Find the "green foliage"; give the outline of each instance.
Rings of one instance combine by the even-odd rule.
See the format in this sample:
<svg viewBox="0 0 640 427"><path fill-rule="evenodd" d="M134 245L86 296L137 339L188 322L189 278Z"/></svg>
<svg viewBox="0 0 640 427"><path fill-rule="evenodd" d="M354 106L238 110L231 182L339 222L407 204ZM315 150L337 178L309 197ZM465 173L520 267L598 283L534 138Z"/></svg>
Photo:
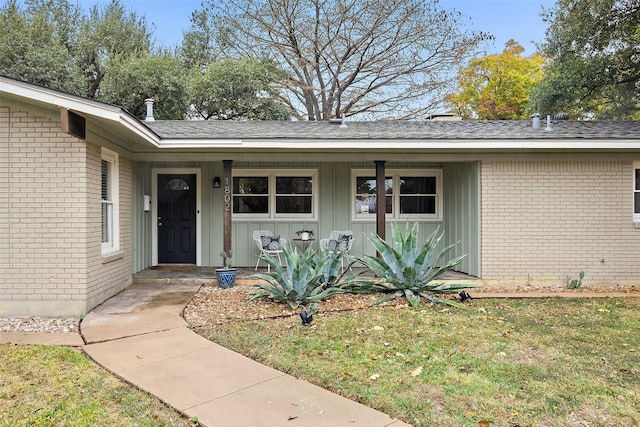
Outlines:
<svg viewBox="0 0 640 427"><path fill-rule="evenodd" d="M114 69L110 65L116 58L130 58L143 56L151 52L151 33L145 18L139 16L134 12L126 11L120 0L112 0L109 4L103 7L93 6L88 15L82 22L82 41L80 45L80 63L87 79L87 97L101 99L101 84L104 77ZM119 62L113 62L114 67L120 66ZM135 82L143 76L136 76Z"/></svg>
<svg viewBox="0 0 640 427"><path fill-rule="evenodd" d="M207 24L207 13L203 10L195 10L191 16L191 24L189 30L183 33L183 38L182 43L179 49L179 55L189 69L198 70L204 70L209 64L214 62L217 56L215 53L213 28Z"/></svg>
<svg viewBox="0 0 640 427"><path fill-rule="evenodd" d="M275 257L267 257L266 262L270 264L272 272L266 273L260 273L250 276L267 282L254 285L259 289L251 293L250 300L261 298L267 298L280 303L287 303L292 309L303 308L310 312L315 311L315 304L332 295L345 292L344 284L341 280L343 275L338 273L340 266L340 255L324 255L320 258L313 249L309 248L303 252L299 252L294 245L288 244L283 247L285 263L283 267Z"/></svg>
<svg viewBox="0 0 640 427"><path fill-rule="evenodd" d="M534 89L536 84L542 77L542 69L543 57L539 55L533 55L529 57L521 57L524 50L516 41L510 40L501 54L487 56L474 59L458 73L457 79L461 90L448 98L454 109L465 119L495 120L520 119L528 118L532 112L528 110L530 96Z"/></svg>
<svg viewBox="0 0 640 427"><path fill-rule="evenodd" d="M0 10L0 74L20 80L78 95L84 95L84 79L82 71L78 66L77 47L80 36L73 26L80 14L79 9L70 5L66 0L55 2L40 0L26 1L27 9L20 8L16 0L9 0Z"/></svg>
<svg viewBox="0 0 640 427"><path fill-rule="evenodd" d="M228 253L224 250L220 252L220 255L223 259L223 263L226 268L231 268L232 264L232 252L230 249Z"/></svg>
<svg viewBox="0 0 640 427"><path fill-rule="evenodd" d="M10 0L0 11L0 74L42 86L90 98L102 99L101 83L111 70L110 66L116 57L129 58L148 54L151 50L151 34L144 19L131 12L126 12L119 0L113 0L103 8L93 7L86 16L78 5L73 5L67 0L25 0L25 8L21 8L16 0ZM130 84L136 83L141 76L136 76Z"/></svg>
<svg viewBox="0 0 640 427"><path fill-rule="evenodd" d="M238 60L228 59L223 61L209 64L203 73L198 69L194 70L191 76L191 103L198 117L205 119L230 120L248 119L267 120L289 120L292 112L278 100L279 93L274 83L283 81L285 76L272 61L264 60L248 59Z"/></svg>
<svg viewBox="0 0 640 427"><path fill-rule="evenodd" d="M585 272L584 271L580 271L579 276L580 277L576 279L572 279L571 276L567 275L566 278L566 282L567 288L572 289L577 289L581 287L582 285L582 281L585 276Z"/></svg>
<svg viewBox="0 0 640 427"><path fill-rule="evenodd" d="M392 244L388 243L378 235L373 235L369 239L381 258L364 255L362 262L382 279L377 280L360 282L353 289L357 292L381 292L392 294L381 301L392 299L396 297L405 297L411 305L419 305L421 297L433 303L441 302L450 305L458 305L449 299L436 297L434 293L450 293L463 289L477 287L477 285L433 283L433 281L462 261L466 255L458 257L445 261L448 252L456 246L452 244L439 251L439 244L445 233L438 234L439 230L434 231L420 247L418 243L418 224L414 223L411 229L407 223L404 234L400 229L396 222L392 226Z"/></svg>
<svg viewBox="0 0 640 427"><path fill-rule="evenodd" d="M545 76L536 90L533 101L536 109L543 114L565 112L574 118L615 119L640 119L640 62L638 58L638 47L640 43L640 7L637 1L625 0L558 0L554 7L544 12L543 19L549 24L542 50L549 60L545 70Z"/></svg>
<svg viewBox="0 0 640 427"><path fill-rule="evenodd" d="M168 52L162 52L155 54L147 54L136 56L117 55L108 62L109 71L105 76L101 84L100 95L101 100L121 106L139 119L144 119L146 115L145 99L150 98L154 99L154 117L158 120L180 120L185 118L189 103L188 84L185 70L180 60L174 55Z"/></svg>

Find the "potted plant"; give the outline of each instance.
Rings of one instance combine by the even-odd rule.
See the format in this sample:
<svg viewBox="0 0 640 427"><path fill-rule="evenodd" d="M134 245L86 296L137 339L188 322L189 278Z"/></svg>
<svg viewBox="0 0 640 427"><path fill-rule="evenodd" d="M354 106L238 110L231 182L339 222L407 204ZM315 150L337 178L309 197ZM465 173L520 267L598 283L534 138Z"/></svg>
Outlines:
<svg viewBox="0 0 640 427"><path fill-rule="evenodd" d="M296 231L296 233L301 240L308 240L314 236L314 234L313 230L301 229L303 230Z"/></svg>
<svg viewBox="0 0 640 427"><path fill-rule="evenodd" d="M236 269L231 267L232 252L221 251L220 255L223 259L224 268L216 269L216 274L219 286L224 289L233 287L235 282L236 276Z"/></svg>

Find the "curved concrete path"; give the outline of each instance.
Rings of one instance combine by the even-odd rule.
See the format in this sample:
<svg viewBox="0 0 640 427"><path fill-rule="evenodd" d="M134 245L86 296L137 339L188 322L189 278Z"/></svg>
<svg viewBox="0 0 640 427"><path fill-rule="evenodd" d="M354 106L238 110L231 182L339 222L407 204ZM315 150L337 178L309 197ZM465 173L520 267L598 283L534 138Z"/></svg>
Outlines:
<svg viewBox="0 0 640 427"><path fill-rule="evenodd" d="M192 332L180 315L184 307L197 291L200 284L174 284L170 285L134 284L87 314L81 324L81 333L86 343L83 348L92 359L121 378L154 395L189 417L197 417L200 424L211 427L296 426L333 426L399 427L408 425L387 415L261 364L216 344Z"/></svg>

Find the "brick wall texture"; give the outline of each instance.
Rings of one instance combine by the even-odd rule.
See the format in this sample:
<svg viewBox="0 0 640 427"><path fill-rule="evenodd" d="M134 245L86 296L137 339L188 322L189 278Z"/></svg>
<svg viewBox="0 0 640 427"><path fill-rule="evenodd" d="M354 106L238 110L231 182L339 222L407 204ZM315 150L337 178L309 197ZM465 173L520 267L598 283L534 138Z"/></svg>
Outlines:
<svg viewBox="0 0 640 427"><path fill-rule="evenodd" d="M100 146L79 140L62 132L59 121L3 106L0 110L0 243L0 315L81 315L127 286L131 280L131 242L128 237L121 240L121 256L104 258L101 253ZM120 158L120 223L123 237L130 236L131 220L131 163Z"/></svg>
<svg viewBox="0 0 640 427"><path fill-rule="evenodd" d="M481 183L481 248L482 278L491 281L514 282L520 284L542 282L563 283L567 275L576 278L581 270L586 272L585 282L611 284L635 281L640 284L640 229L633 223L632 206L633 183L632 178L632 162L616 161L529 161L495 162L482 162Z"/></svg>

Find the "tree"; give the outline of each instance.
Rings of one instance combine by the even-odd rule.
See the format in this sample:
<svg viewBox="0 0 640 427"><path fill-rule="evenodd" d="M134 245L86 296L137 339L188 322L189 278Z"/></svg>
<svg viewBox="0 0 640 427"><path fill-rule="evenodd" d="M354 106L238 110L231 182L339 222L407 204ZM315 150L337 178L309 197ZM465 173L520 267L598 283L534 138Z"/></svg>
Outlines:
<svg viewBox="0 0 640 427"><path fill-rule="evenodd" d="M192 105L198 117L205 119L231 120L236 119L286 120L291 118L291 112L288 107L277 100L277 90L273 83L283 80L285 76L271 61L250 59L238 60L228 59L224 61L210 63L203 74L197 69L193 71L192 90Z"/></svg>
<svg viewBox="0 0 640 427"><path fill-rule="evenodd" d="M542 75L543 56L535 54L529 57L521 57L525 49L513 40L509 40L501 54L487 56L471 60L469 64L460 71L457 77L461 90L449 98L455 110L465 119L472 118L487 120L524 119L532 113L528 109L530 96Z"/></svg>
<svg viewBox="0 0 640 427"><path fill-rule="evenodd" d="M463 31L460 14L439 9L435 0L401 0L392 2L385 0L232 0L222 3L210 0L204 4L207 20L193 20L190 32L199 31L202 36L208 26L215 30L213 41L217 53L224 56L261 58L265 55L286 69L289 77L282 89L283 100L299 119L320 120L352 115L403 118L417 118L435 110L444 100L443 92L449 88L453 80L450 70L455 69L471 55L481 41L490 36Z"/></svg>
<svg viewBox="0 0 640 427"><path fill-rule="evenodd" d="M636 0L558 0L555 6L543 13L543 18L549 25L541 48L549 60L544 79L537 88L534 100L538 109L547 113L563 111L575 117L622 119L640 118L640 39L640 2Z"/></svg>
<svg viewBox="0 0 640 427"><path fill-rule="evenodd" d="M191 18L191 27L189 31L185 31L180 50L180 55L189 69L196 69L201 71L205 69L207 65L215 61L217 56L216 51L213 31L207 24L207 15L205 11L201 10L197 10L192 13Z"/></svg>
<svg viewBox="0 0 640 427"><path fill-rule="evenodd" d="M7 76L51 88L91 98L100 98L100 85L108 70L109 61L117 56L129 58L149 54L151 47L151 34L144 19L125 11L119 0L113 0L104 8L93 7L88 16L83 15L79 7L71 5L68 0L25 0L25 9L19 7L17 0L10 0L0 11L0 73Z"/></svg>
<svg viewBox="0 0 640 427"><path fill-rule="evenodd" d="M111 58L108 64L108 70L103 79L100 86L100 100L119 105L140 119L146 118L146 107L143 101L147 98L155 99L154 117L161 120L178 119L185 119L189 104L188 83L185 70L179 58L169 52L160 52L156 54L128 57L124 55L119 55Z"/></svg>
<svg viewBox="0 0 640 427"><path fill-rule="evenodd" d="M99 88L102 80L108 72L108 65L110 60L117 57L124 58L141 57L150 53L152 46L151 41L152 35L144 17L140 17L134 12L127 12L119 0L112 0L107 6L102 8L95 6L91 8L89 17L84 22L82 32L82 42L80 46L81 64L87 83L86 96L93 98L100 98Z"/></svg>
<svg viewBox="0 0 640 427"><path fill-rule="evenodd" d="M82 96L84 83L82 74L77 62L78 33L74 29L72 23L79 19L80 13L78 7L73 7L65 0L55 2L51 0L26 0L26 10L19 7L16 0L9 0L0 11L0 74L17 79Z"/></svg>

